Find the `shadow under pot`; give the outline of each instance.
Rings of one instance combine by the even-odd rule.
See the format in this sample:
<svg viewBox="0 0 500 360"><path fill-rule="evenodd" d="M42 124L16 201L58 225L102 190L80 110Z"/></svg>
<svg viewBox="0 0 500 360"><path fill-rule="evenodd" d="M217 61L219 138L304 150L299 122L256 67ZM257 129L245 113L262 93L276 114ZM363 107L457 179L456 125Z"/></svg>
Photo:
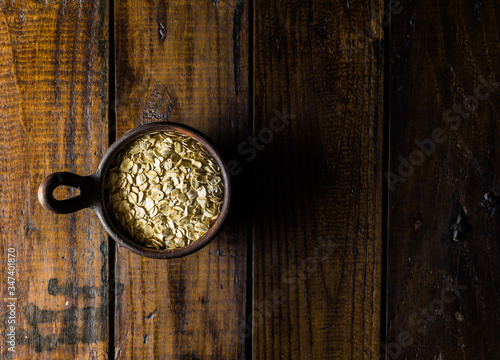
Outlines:
<svg viewBox="0 0 500 360"><path fill-rule="evenodd" d="M230 183L227 168L219 154L205 136L185 125L173 123L158 122L142 125L129 131L112 144L102 159L95 174L83 176L67 172L60 172L49 175L39 187L38 198L43 207L55 213L62 214L72 213L85 208L92 208L99 218L108 234L120 245L144 257L164 259L184 256L198 250L212 240L226 218L230 201ZM53 192L58 186L67 186L79 189L81 194L65 200L55 200Z"/></svg>

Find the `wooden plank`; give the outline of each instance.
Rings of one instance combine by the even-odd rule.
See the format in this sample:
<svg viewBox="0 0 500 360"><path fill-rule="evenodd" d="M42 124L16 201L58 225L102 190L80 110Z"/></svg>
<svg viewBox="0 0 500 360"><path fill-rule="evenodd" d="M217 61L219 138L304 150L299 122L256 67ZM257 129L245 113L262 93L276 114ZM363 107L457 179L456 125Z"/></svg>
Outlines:
<svg viewBox="0 0 500 360"><path fill-rule="evenodd" d="M62 3L23 2L2 2L0 16L0 143L2 155L0 159L0 226L2 239L0 246L2 269L1 279L3 300L0 309L4 317L0 353L2 358L34 359L107 358L108 345L107 248L107 237L97 218L90 209L69 215L55 215L42 208L36 199L38 186L45 177L54 172L66 170L85 175L95 171L107 144L107 4L96 1ZM8 258L10 248L16 259L15 274L8 275L8 260L12 266L14 257ZM15 333L15 344L9 343L11 330ZM9 275L15 278L15 285L6 283ZM70 196L71 192L58 191L58 196Z"/></svg>
<svg viewBox="0 0 500 360"><path fill-rule="evenodd" d="M490 191L499 195L498 166L500 162L499 141L500 89L498 85L500 71L498 38L500 6L496 1L468 2L444 1L438 2L424 0L405 4L401 14L394 15L391 39L393 45L391 79L391 125L390 170L397 177L392 178L393 191L389 191L388 330L384 354L386 359L500 359L500 300L498 296L500 289L500 214L498 207L491 217L481 205L484 194ZM463 215L458 240L453 242L455 225L462 209Z"/></svg>
<svg viewBox="0 0 500 360"><path fill-rule="evenodd" d="M155 1L128 1L115 4L117 136L141 122L161 120L168 108L165 103L169 95L172 102L171 120L194 127L209 136L214 142L224 158L231 159L237 151L238 142L245 138L248 132L248 43L248 6L240 1L175 2ZM245 324L247 245L250 222L247 207L249 201L245 177L240 176L233 179L232 207L223 229L212 243L195 253L184 258L164 261L146 259L119 248L117 252L117 280L125 286L116 315L116 358L207 359L245 359ZM144 106L158 110L143 112ZM145 105L151 95L150 105Z"/></svg>
<svg viewBox="0 0 500 360"><path fill-rule="evenodd" d="M254 231L254 283L253 287L254 355L256 359L378 359L381 273L382 189L382 147L383 37L380 14L384 2L337 1L283 2L258 0L255 4L255 141L243 149L245 158L251 160L255 152Z"/></svg>

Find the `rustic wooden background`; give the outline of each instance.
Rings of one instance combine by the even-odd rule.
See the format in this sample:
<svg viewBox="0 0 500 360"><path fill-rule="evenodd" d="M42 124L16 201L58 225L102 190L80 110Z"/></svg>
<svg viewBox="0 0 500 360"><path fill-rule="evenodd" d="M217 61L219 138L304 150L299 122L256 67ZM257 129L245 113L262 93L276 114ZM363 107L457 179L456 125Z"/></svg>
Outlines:
<svg viewBox="0 0 500 360"><path fill-rule="evenodd" d="M500 184L498 178L500 130L500 2L493 0L473 1L294 1L96 1L76 2L23 0L0 2L0 234L2 339L0 353L2 359L384 359L500 359L500 204ZM96 216L88 209L69 215L54 215L43 209L36 199L38 185L47 175L60 170L86 175L94 172L106 149L116 138L140 123L170 120L196 127L214 141L232 171L233 199L229 217L217 238L198 252L181 259L161 261L142 258L119 247L108 238ZM9 314L8 248L16 251L15 297L16 353L8 350ZM74 196L75 189L60 188L57 197Z"/></svg>

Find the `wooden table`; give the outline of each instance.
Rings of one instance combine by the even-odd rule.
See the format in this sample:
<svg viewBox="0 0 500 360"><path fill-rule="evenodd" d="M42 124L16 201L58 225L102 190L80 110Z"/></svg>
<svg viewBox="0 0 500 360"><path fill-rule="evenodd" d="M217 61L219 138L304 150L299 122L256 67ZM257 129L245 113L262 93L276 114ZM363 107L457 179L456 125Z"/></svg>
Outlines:
<svg viewBox="0 0 500 360"><path fill-rule="evenodd" d="M24 1L0 3L0 242L3 326L0 353L4 359L299 359L500 359L500 204L500 147L500 3L496 1L299 1L115 1ZM171 260L149 260L116 246L89 208L66 216L49 213L37 201L37 187L47 175L62 170L84 175L93 173L107 148L119 136L142 122L169 120L195 127L213 140L232 171L233 203L222 231L208 246L187 257ZM59 188L57 197L75 196L75 189Z"/></svg>

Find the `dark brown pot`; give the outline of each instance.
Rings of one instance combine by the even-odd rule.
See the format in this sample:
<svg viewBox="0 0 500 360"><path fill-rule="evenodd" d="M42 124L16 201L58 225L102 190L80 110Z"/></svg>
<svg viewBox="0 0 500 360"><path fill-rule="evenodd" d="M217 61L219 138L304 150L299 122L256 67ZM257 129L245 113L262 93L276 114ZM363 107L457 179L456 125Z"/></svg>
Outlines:
<svg viewBox="0 0 500 360"><path fill-rule="evenodd" d="M60 172L49 175L41 184L38 190L38 198L43 207L55 213L64 214L75 212L85 208L92 208L99 218L108 234L120 245L144 257L163 259L185 256L201 248L213 239L226 217L230 201L230 182L227 168L220 155L206 137L190 127L180 124L168 122L157 122L143 125L132 129L115 141L105 154L100 163L96 172L88 176L82 176L67 172ZM209 151L220 167L224 186L224 200L220 215L207 233L194 242L184 247L172 250L158 250L141 246L126 236L115 226L107 212L104 195L104 182L108 168L115 155L121 151L125 145L143 135L160 131L173 131L191 137L199 142ZM53 191L60 185L73 187L80 190L80 194L73 198L62 200L56 200L53 195Z"/></svg>

